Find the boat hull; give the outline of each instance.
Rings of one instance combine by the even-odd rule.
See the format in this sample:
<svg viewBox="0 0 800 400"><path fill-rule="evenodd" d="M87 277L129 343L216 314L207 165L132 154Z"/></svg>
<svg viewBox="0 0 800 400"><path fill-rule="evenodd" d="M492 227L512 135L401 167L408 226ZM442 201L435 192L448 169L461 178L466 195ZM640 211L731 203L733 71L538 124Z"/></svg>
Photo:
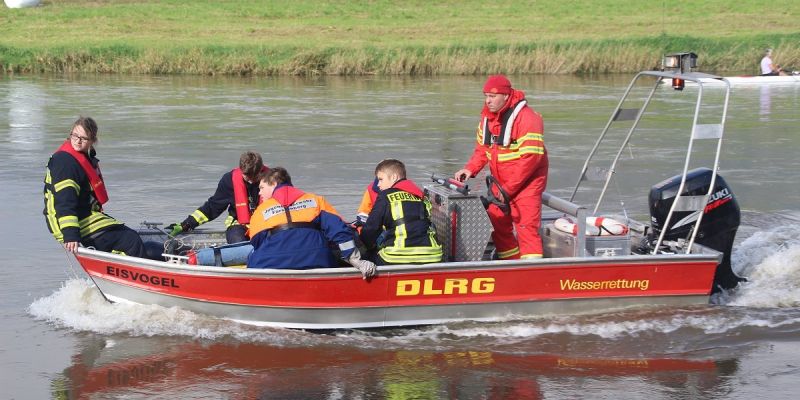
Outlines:
<svg viewBox="0 0 800 400"><path fill-rule="evenodd" d="M4 0L5 5L9 8L22 8L33 7L38 6L41 2L41 0Z"/></svg>
<svg viewBox="0 0 800 400"><path fill-rule="evenodd" d="M790 75L786 76L737 76L725 77L732 87L737 86L788 85L800 84L800 75ZM700 80L703 84L723 84L720 80L708 78L704 78ZM693 82L686 82L686 85L690 86L696 84Z"/></svg>
<svg viewBox="0 0 800 400"><path fill-rule="evenodd" d="M80 249L77 259L107 299L111 301L178 307L195 312L257 325L310 329L359 328L434 324L467 320L496 320L522 318L552 314L573 314L637 306L707 304L719 254L602 257L448 263L419 266L380 266L378 276L366 283L352 267L310 270L269 270L192 266L145 260L84 249Z"/></svg>

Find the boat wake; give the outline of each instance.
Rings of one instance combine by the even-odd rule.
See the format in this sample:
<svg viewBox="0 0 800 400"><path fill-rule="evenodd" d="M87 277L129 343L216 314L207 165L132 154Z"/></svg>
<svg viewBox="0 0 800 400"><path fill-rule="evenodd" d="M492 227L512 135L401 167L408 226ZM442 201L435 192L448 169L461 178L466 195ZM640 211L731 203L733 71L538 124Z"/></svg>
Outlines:
<svg viewBox="0 0 800 400"><path fill-rule="evenodd" d="M240 324L227 320L198 314L175 307L166 308L161 306L107 302L89 279L74 278L67 281L59 289L49 296L35 300L27 310L32 316L60 327L108 335L115 334L125 334L133 336L180 336L214 340L225 338L233 338L238 340L269 343L277 345L286 344L305 340L297 336L302 332L276 328L258 327Z"/></svg>
<svg viewBox="0 0 800 400"><path fill-rule="evenodd" d="M757 232L740 243L733 253L733 265L738 274L748 278L748 282L716 299L720 307L708 306L641 308L591 315L549 316L532 319L510 319L493 322L468 322L417 328L397 328L389 330L345 330L323 335L296 330L252 326L198 314L175 307L167 308L159 306L107 302L89 279L70 279L51 295L34 301L28 308L30 315L60 327L103 334L125 334L133 336L179 336L216 340L224 338L286 346L352 342L363 347L436 347L450 343L456 346L455 339L469 339L472 344L484 340L495 348L514 345L537 338L550 338L562 335L579 336L586 340L600 340L680 334L724 336L743 330L764 330L768 336L770 330L800 332L800 311L793 312L791 308L800 307L800 224Z"/></svg>
<svg viewBox="0 0 800 400"><path fill-rule="evenodd" d="M800 223L790 225L778 227L769 231L757 232L742 242L734 251L732 255L732 265L737 274L747 278L748 282L742 283L736 290L726 294L722 300L722 305L767 308L787 308L800 306Z"/></svg>

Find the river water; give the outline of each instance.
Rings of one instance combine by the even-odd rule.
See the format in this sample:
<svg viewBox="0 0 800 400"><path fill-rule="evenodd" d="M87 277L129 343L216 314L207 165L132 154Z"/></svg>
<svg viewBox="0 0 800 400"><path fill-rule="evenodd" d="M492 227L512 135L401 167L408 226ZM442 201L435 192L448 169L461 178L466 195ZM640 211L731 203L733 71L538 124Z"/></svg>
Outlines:
<svg viewBox="0 0 800 400"><path fill-rule="evenodd" d="M400 399L677 398L795 398L800 386L800 253L800 86L733 89L720 170L742 206L743 218L733 256L734 268L750 282L716 300L720 304L696 307L641 309L612 313L371 331L312 332L245 326L176 309L106 303L74 261L48 234L42 215L42 176L49 155L65 138L72 121L80 114L96 117L100 127L98 150L111 199L106 211L134 227L144 220L168 223L181 220L211 195L221 174L235 166L242 150L259 150L269 165L287 166L297 187L325 195L344 216L351 218L376 162L395 157L407 163L410 177L423 184L431 172L451 173L461 167L471 152L480 104L482 78L277 78L239 79L190 77L80 76L0 77L0 210L3 228L0 232L0 315L0 399L128 398L250 399L255 398ZM551 166L548 190L568 197L583 161L631 76L575 77L527 76L512 79L516 87L527 89L529 101L543 116ZM609 190L608 207L646 217L646 196L650 186L680 171L687 135L671 113L691 112L693 104L667 92L667 101L652 105L655 124L642 124L646 137L635 138L621 161L632 171Z"/></svg>

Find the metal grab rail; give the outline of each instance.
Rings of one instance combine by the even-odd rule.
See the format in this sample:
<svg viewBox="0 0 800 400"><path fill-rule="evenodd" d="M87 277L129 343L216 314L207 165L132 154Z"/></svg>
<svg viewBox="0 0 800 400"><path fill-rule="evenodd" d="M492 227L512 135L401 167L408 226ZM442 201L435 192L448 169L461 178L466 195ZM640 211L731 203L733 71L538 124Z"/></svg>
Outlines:
<svg viewBox="0 0 800 400"><path fill-rule="evenodd" d="M685 81L695 82L699 88L692 123L692 128L686 155L679 188L654 248L654 254L657 253L676 208L684 208L688 202L682 200L694 140L703 139L717 139L717 143L712 170L713 174L709 190L698 203L700 207L698 211L702 211L708 199L713 192L719 165L721 146L731 87L730 82L723 77L697 72L682 73L680 72L644 71L635 75L617 105L598 139L589 154L582 168L576 184L570 196L569 201L573 200L580 186L586 175L590 163L609 130L611 124L615 121L632 115L632 111L636 111L633 124L616 154L606 175L604 185L593 210L593 214L597 213L613 176L622 153L629 142L653 96L663 79L681 79ZM710 79L718 80L725 84L725 92L721 122L717 125L704 125L698 124L704 86L701 79ZM637 110L624 110L622 106L636 83L643 75L658 78L644 101L643 106ZM700 212L691 233L686 250L687 254L691 251L704 213Z"/></svg>

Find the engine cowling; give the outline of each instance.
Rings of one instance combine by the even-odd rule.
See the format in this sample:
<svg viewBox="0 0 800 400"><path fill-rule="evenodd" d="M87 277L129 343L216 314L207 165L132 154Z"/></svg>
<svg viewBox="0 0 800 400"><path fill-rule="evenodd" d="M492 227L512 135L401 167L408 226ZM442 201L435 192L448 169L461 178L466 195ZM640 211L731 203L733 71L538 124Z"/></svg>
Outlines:
<svg viewBox="0 0 800 400"><path fill-rule="evenodd" d="M676 175L653 186L650 191L649 202L652 232L656 238L665 229L664 240L674 240L690 237L698 217L702 214L702 220L694 242L722 252L724 256L715 273L713 292L736 287L739 282L746 280L733 273L731 266L731 254L736 232L739 226L741 218L740 208L732 191L723 178L717 174L714 189L703 210L699 211L676 211L669 222L669 226L664 226L669 211L677 195L681 180L681 175ZM697 168L688 172L682 196L702 196L707 193L713 177L713 170L706 168Z"/></svg>

